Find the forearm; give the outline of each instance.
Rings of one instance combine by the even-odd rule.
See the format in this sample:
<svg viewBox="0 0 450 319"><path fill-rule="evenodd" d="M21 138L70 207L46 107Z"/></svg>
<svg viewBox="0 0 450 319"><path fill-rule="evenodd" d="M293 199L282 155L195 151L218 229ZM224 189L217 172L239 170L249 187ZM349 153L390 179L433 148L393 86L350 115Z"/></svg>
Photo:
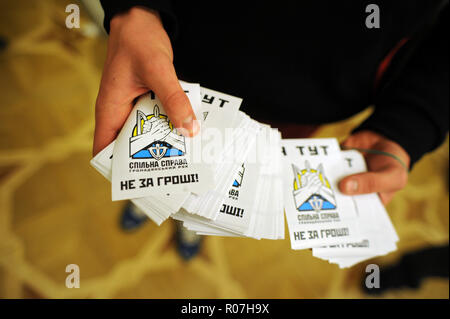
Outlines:
<svg viewBox="0 0 450 319"><path fill-rule="evenodd" d="M109 33L111 20L118 14L123 13L129 11L133 7L137 6L147 8L159 12L162 22L166 31L171 39L175 38L177 33L177 22L172 10L171 1L165 0L118 0L114 1L108 0L100 0L102 6L104 10L105 15L104 20L104 26L105 30Z"/></svg>
<svg viewBox="0 0 450 319"><path fill-rule="evenodd" d="M370 130L375 131L398 143L407 151L413 164L424 154L433 150L443 142L448 131L448 116L449 100L448 87L449 83L448 74L449 63L448 58L449 54L448 41L448 9L442 14L439 21L415 51L399 74L376 98L374 114L356 130Z"/></svg>

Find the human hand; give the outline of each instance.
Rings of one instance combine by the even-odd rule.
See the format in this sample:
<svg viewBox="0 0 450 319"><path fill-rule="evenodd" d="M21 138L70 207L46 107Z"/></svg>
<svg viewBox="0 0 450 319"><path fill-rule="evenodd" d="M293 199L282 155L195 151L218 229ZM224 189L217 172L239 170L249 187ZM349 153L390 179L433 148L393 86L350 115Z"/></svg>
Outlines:
<svg viewBox="0 0 450 319"><path fill-rule="evenodd" d="M195 135L199 128L189 100L180 85L173 64L173 54L170 40L162 25L159 14L155 11L140 7L133 7L128 12L117 15L111 20L107 54L96 104L96 121L94 137L93 154L96 154L114 140L122 127L132 109L134 99L152 89L161 101L173 126L179 130L183 135L190 136Z"/></svg>
<svg viewBox="0 0 450 319"><path fill-rule="evenodd" d="M400 162L392 157L386 155L369 153L363 153L367 164L368 172L348 176L342 179L339 183L339 188L344 194L353 195L371 193L377 192L385 205L391 201L395 193L406 186L408 178L408 171ZM344 148L355 148L376 150L392 154L399 158L409 168L410 157L401 146L383 136L371 131L359 131L352 135L342 144Z"/></svg>

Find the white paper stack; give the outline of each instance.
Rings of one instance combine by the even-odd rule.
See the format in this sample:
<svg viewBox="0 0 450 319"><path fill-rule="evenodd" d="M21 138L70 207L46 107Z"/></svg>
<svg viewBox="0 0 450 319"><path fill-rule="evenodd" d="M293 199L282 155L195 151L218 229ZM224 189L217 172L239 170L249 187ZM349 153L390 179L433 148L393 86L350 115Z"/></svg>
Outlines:
<svg viewBox="0 0 450 319"><path fill-rule="evenodd" d="M263 238L270 239L284 239L284 219L281 188L281 158L279 154L281 137L278 131L265 126L260 125L257 139L249 149L248 156L235 171L231 180L227 179L225 192L219 196L223 199L219 207L215 207L215 217L209 218L190 214L183 210L174 215L173 218L183 221L183 225L189 229L203 235L232 236L245 236L259 239Z"/></svg>
<svg viewBox="0 0 450 319"><path fill-rule="evenodd" d="M91 164L112 183L112 200L129 199L158 225L170 217L183 221L185 226L200 233L224 236L244 236L273 239L284 238L284 217L281 189L281 158L279 154L281 137L278 131L255 121L239 110L242 99L201 87L197 84L180 82L190 100L197 117L201 122L201 132L193 138L182 137L172 126L159 99L150 93L140 98L133 109L117 139L92 159Z"/></svg>
<svg viewBox="0 0 450 319"><path fill-rule="evenodd" d="M314 256L337 264L342 268L348 267L370 258L386 254L396 249L397 235L377 194L353 196L348 196L341 194L337 186L339 180L348 175L359 173L366 171L365 162L361 154L356 151L340 151L337 139L294 139L282 141L284 158L284 199L286 216L289 228L292 249L303 249L312 248Z"/></svg>
<svg viewBox="0 0 450 319"><path fill-rule="evenodd" d="M355 242L349 242L342 244L313 248L313 256L327 260L332 263L336 263L342 268L350 267L365 260L378 256L385 255L397 249L396 243L399 239L385 208L377 194L369 194L365 195L352 196L357 213L360 232L363 236L362 240ZM359 152L351 150L342 152L348 170L347 175L360 173L366 171L366 167L364 158Z"/></svg>
<svg viewBox="0 0 450 319"><path fill-rule="evenodd" d="M292 249L311 249L315 257L338 264L342 269L373 257L386 254L396 249L397 234L377 194L347 196L340 193L336 184L345 176L366 171L364 158L356 151L341 151L336 139L282 139L278 130L257 122L239 110L242 99L202 87L198 84L180 82L190 101L201 127L199 134L192 138L184 137L172 125L166 114L164 107L152 91L138 100L117 138L91 160L91 165L112 183L112 200L129 199L158 225L171 217L182 222L186 228L201 235L248 237L259 239L284 239L284 214L288 223Z"/></svg>

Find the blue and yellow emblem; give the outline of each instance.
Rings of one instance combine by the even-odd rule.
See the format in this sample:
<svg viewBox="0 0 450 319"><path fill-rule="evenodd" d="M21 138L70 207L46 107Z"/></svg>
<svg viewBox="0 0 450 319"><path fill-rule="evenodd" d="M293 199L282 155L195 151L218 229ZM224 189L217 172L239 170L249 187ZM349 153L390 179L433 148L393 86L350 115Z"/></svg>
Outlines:
<svg viewBox="0 0 450 319"><path fill-rule="evenodd" d="M146 158L158 160L165 157L181 156L185 154L185 144L184 137L178 134L170 121L166 115L160 113L158 105L154 106L153 114L146 115L141 111L137 109L136 120L136 124L132 131L132 135L130 138L130 157L134 159L144 159Z"/></svg>
<svg viewBox="0 0 450 319"><path fill-rule="evenodd" d="M309 162L305 161L305 169L300 169L293 165L294 180L293 183L293 193L296 209L301 212L312 211L319 212L322 210L329 210L336 209L336 200L330 184L324 173L323 165L321 164L315 169L311 168Z"/></svg>

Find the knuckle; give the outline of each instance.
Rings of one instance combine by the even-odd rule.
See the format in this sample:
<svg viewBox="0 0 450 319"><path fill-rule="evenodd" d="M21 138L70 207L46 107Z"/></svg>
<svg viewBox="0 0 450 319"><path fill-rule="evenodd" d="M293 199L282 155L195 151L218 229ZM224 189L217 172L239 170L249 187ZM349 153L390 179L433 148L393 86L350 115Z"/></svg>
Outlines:
<svg viewBox="0 0 450 319"><path fill-rule="evenodd" d="M166 73L170 71L170 66L171 62L169 58L164 54L160 53L154 53L145 58L144 65L144 70L148 75L153 76L160 76L163 74L168 74Z"/></svg>
<svg viewBox="0 0 450 319"><path fill-rule="evenodd" d="M187 99L187 97L183 91L177 89L168 94L164 99L163 104L171 111L178 111L178 113L184 113L181 111L183 111L182 107L186 105Z"/></svg>
<svg viewBox="0 0 450 319"><path fill-rule="evenodd" d="M376 190L377 184L376 179L374 175L367 175L366 180L365 178L365 183L363 183L363 187L364 191L368 193L377 191Z"/></svg>
<svg viewBox="0 0 450 319"><path fill-rule="evenodd" d="M354 146L355 137L352 135L348 137L342 144L346 147L350 148Z"/></svg>

